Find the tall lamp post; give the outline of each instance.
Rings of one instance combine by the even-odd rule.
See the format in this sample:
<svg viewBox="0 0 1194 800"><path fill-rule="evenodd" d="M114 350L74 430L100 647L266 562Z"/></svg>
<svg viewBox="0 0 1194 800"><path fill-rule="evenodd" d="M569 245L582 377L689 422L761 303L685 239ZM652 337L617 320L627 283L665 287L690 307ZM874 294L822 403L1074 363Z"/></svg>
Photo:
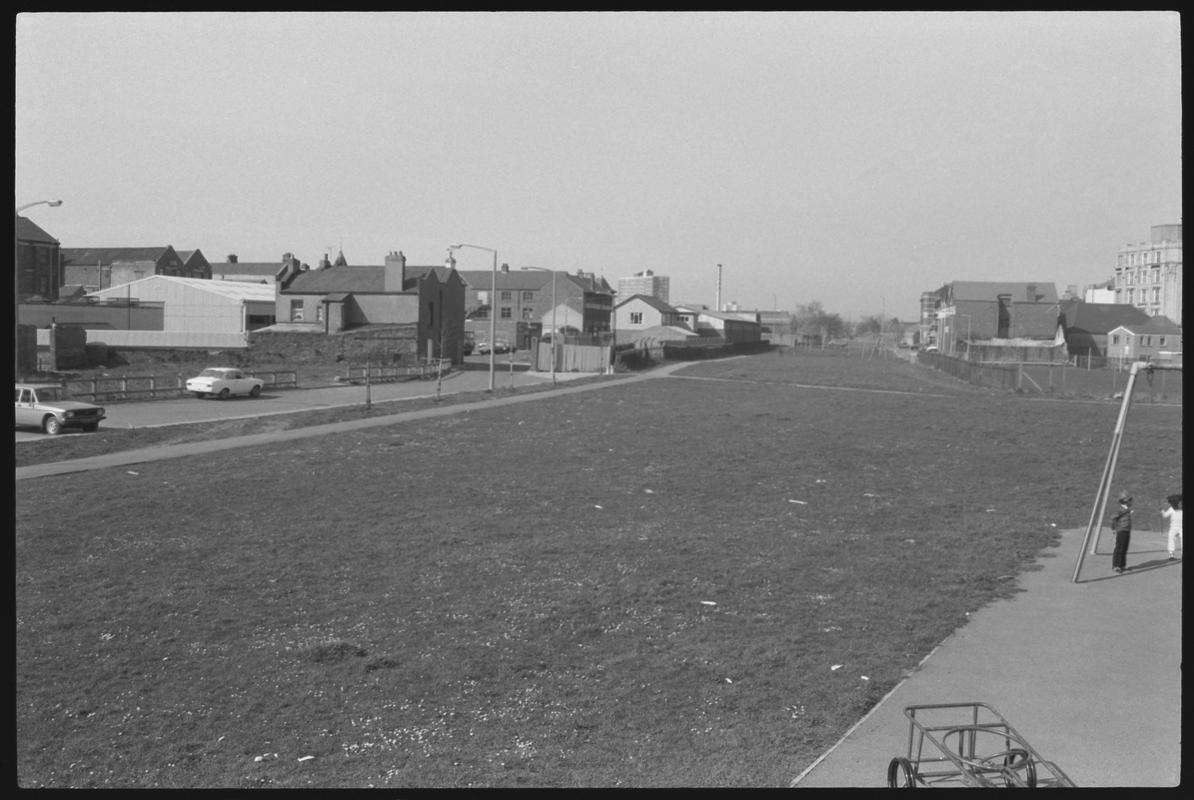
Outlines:
<svg viewBox="0 0 1194 800"><path fill-rule="evenodd" d="M550 372L553 386L557 385L556 372L556 341L555 337L557 332L556 315L557 302L556 299L556 271L551 269L533 266L523 266L522 270L546 271L551 273L552 295L552 320L551 343L551 365Z"/></svg>
<svg viewBox="0 0 1194 800"><path fill-rule="evenodd" d="M496 249L470 244L449 245L449 251L465 248L478 249L492 253L492 272L490 306L489 392L493 392L495 388L495 365L496 330L497 296L496 287L497 265L497 253Z"/></svg>
<svg viewBox="0 0 1194 800"><path fill-rule="evenodd" d="M19 339L19 277L20 273L19 250L19 241L15 217L28 208L40 205L55 207L62 205L63 200L41 200L19 206L15 209L14 224L14 354L14 369L15 377L19 380L21 376L19 356L20 352Z"/></svg>

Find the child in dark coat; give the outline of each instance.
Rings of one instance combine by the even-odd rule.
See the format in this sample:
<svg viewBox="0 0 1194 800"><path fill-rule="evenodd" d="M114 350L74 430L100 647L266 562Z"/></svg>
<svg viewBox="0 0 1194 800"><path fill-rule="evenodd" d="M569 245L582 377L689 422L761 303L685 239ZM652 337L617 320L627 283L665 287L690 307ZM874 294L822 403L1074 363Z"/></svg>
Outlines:
<svg viewBox="0 0 1194 800"><path fill-rule="evenodd" d="M1125 494L1120 494L1118 511L1111 517L1110 526L1115 534L1115 545L1112 560L1112 567L1116 573L1122 573L1126 568L1126 556L1129 545L1132 526L1132 498Z"/></svg>

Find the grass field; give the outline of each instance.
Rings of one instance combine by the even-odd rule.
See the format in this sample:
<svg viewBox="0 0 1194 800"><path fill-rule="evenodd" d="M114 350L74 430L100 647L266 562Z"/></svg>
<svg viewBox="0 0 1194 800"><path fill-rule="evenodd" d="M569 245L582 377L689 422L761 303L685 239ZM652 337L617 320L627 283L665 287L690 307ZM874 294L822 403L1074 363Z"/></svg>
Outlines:
<svg viewBox="0 0 1194 800"><path fill-rule="evenodd" d="M24 787L785 786L975 610L1016 590L1016 575L1038 557L1077 557L1054 550L1058 529L1085 526L1119 408L1118 403L1037 401L974 389L902 361L767 355L696 364L671 377L392 426L108 470L17 482L15 546L17 775ZM1155 405L1133 409L1113 488L1134 491L1141 529L1181 480L1181 408Z"/></svg>

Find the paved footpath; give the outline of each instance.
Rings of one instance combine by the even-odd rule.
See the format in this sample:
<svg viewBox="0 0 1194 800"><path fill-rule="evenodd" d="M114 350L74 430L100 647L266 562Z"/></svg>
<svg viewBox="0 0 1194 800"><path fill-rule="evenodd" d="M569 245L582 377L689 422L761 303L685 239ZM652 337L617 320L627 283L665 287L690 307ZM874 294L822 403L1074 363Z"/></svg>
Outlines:
<svg viewBox="0 0 1194 800"><path fill-rule="evenodd" d="M1043 758L1057 764L1078 787L1173 787L1180 783L1181 758L1182 552L1169 563L1163 532L1133 532L1127 572L1117 576L1110 568L1111 536L1104 530L1096 555L1086 555L1077 584L1072 581L1085 529L1063 531L1062 543L1037 561L1044 568L1021 575L1022 593L977 611L966 626L949 638L823 757L791 782L793 787L886 787L886 768L893 756L906 755L909 723L902 710L908 705L982 701L994 707Z"/></svg>

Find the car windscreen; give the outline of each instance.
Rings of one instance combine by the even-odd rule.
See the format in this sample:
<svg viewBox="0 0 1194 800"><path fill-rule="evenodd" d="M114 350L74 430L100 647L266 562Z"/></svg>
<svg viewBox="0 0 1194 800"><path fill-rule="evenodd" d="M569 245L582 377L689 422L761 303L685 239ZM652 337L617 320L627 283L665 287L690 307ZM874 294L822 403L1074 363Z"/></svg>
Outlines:
<svg viewBox="0 0 1194 800"><path fill-rule="evenodd" d="M224 376L224 371L217 369L210 368L203 370L199 377L211 377L218 378Z"/></svg>

